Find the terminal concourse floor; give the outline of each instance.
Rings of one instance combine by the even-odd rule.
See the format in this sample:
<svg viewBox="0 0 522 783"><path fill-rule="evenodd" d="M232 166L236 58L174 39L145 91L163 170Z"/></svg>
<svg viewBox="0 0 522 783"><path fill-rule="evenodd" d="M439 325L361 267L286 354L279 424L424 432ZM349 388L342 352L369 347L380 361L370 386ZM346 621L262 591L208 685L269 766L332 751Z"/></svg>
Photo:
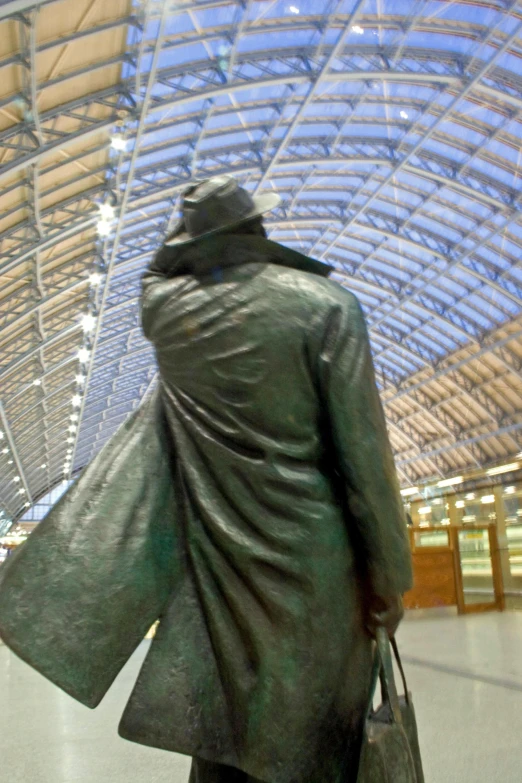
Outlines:
<svg viewBox="0 0 522 783"><path fill-rule="evenodd" d="M410 613L400 629L399 638L410 688L414 694L427 783L514 783L522 779L522 614L511 612L460 617L431 613ZM3 780L19 783L186 783L191 760L184 757L135 745L117 737L117 723L148 645L145 641L128 664L99 708L93 712L79 705L21 662L4 647L0 645L0 762Z"/></svg>

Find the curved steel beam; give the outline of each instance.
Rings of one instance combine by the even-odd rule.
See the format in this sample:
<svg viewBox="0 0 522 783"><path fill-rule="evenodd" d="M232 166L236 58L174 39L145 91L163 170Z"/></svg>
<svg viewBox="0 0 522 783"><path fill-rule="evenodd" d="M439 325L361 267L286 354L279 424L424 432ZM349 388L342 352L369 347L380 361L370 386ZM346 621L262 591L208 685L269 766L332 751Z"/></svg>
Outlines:
<svg viewBox="0 0 522 783"><path fill-rule="evenodd" d="M193 101L196 96L206 99L249 87L254 88L273 84L306 82L310 80L310 75L299 69L295 64L299 58L303 56L303 50L294 50L285 49L278 58L279 68L286 56L289 73L266 76L267 67L260 69L260 74L266 74L257 79L248 79L241 75L241 80L225 83L220 79L210 86L208 79L204 80L204 88L200 91L182 91L182 97L175 99L168 96L162 100L155 102L153 108L154 112ZM462 83L461 67L458 63L457 76L446 76L440 73L412 71L408 73L401 71L392 71L381 62L382 69L374 72L362 71L335 72L330 78L336 81L350 81L378 79L387 81L426 82L435 84L457 82ZM51 121L60 115L70 113L81 105L100 102L106 104L111 98L122 104L126 102L129 111L133 111L128 98L130 87L122 85L88 95L83 98L52 109L41 116L42 123ZM118 117L113 115L109 121L95 128L85 116L86 126L63 138L62 136L43 146L39 152L24 153L19 159L15 159L4 165L2 173L9 171L13 172L28 165L33 160L50 151L61 148L70 141L102 127L110 127ZM0 143L23 133L23 126L15 125L0 133ZM216 63L206 60L199 63L186 63L183 67L186 73L189 68L195 69L200 68L206 71L210 68L216 68ZM238 62L236 72L244 61L252 63L267 59L267 52L249 54ZM177 70L167 67L158 74L158 80L168 83L168 79L176 76ZM508 93L498 93L499 98L509 102L513 97ZM278 54L270 52L273 60ZM513 75L507 72L512 82ZM144 79L148 79L148 74L143 74ZM506 41L504 47L509 48ZM438 60L434 54L434 61Z"/></svg>
<svg viewBox="0 0 522 783"><path fill-rule="evenodd" d="M467 81L463 90L457 93L453 99L430 127L426 133L422 134L416 143L411 147L374 191L362 206L358 207L350 217L337 237L321 254L321 258L324 258L329 248L333 245L346 233L356 220L375 200L386 186L392 183L397 174L416 154L421 152L422 148L431 137L439 126L448 119L454 109L480 82L483 77L487 75L495 63L516 41L522 30L522 20L505 41L496 51L489 61L481 64L471 79ZM488 40L492 37L493 33L489 33Z"/></svg>
<svg viewBox="0 0 522 783"><path fill-rule="evenodd" d="M470 437L466 437L450 445L434 449L424 453L423 458L428 459L460 448L464 448L493 437L500 437L504 435L509 435L522 429L522 422L518 422L505 426L493 433L487 432ZM415 462L419 458L400 459L400 456L396 461L399 466L403 466Z"/></svg>

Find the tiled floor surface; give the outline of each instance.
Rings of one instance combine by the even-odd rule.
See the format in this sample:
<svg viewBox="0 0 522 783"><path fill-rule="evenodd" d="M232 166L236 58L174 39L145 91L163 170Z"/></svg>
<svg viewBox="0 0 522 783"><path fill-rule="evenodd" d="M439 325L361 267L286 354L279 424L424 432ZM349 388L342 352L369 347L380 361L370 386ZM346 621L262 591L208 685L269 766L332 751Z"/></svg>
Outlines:
<svg viewBox="0 0 522 783"><path fill-rule="evenodd" d="M409 682L415 700L427 783L519 783L522 779L522 613L507 612L463 617L432 615L410 615L400 628L399 639ZM191 760L184 757L135 745L117 737L117 724L146 648L145 642L125 668L100 707L93 712L79 705L21 662L4 647L0 647L0 780L12 783L175 783L186 783Z"/></svg>

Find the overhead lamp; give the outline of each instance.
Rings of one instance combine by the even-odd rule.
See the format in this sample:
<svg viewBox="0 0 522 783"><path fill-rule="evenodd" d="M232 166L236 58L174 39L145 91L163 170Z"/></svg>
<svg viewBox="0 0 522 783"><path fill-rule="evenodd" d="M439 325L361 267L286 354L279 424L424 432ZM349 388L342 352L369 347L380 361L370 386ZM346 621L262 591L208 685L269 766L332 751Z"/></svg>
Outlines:
<svg viewBox="0 0 522 783"><path fill-rule="evenodd" d="M120 134L114 134L111 138L111 147L118 151L125 151L127 143L123 136Z"/></svg>
<svg viewBox="0 0 522 783"><path fill-rule="evenodd" d="M9 453L9 449L8 448L4 448L3 450L2 448L2 452L3 454L7 454Z"/></svg>
<svg viewBox="0 0 522 783"><path fill-rule="evenodd" d="M110 235L112 228L112 224L110 221L102 219L97 222L96 227L98 233L100 237L105 237Z"/></svg>
<svg viewBox="0 0 522 783"><path fill-rule="evenodd" d="M465 501L463 500L457 500L455 504L456 508L464 508L465 506Z"/></svg>
<svg viewBox="0 0 522 783"><path fill-rule="evenodd" d="M289 11L294 14L298 14L300 13L300 9L296 6L295 5L291 5L289 8Z"/></svg>
<svg viewBox="0 0 522 783"><path fill-rule="evenodd" d="M359 25L355 25L350 29L356 34L361 35L364 33L364 29L360 26Z"/></svg>
<svg viewBox="0 0 522 783"><path fill-rule="evenodd" d="M22 488L18 490L19 494L23 494L22 495L26 493L26 490Z"/></svg>
<svg viewBox="0 0 522 783"><path fill-rule="evenodd" d="M68 427L68 431L72 433L76 432L78 426L73 424Z"/></svg>
<svg viewBox="0 0 522 783"><path fill-rule="evenodd" d="M79 420L79 415L74 413L70 415L70 420L74 422Z"/></svg>
<svg viewBox="0 0 522 783"><path fill-rule="evenodd" d="M519 462L512 463L497 467L486 470L486 474L492 476L501 474L517 470L520 466Z"/></svg>
<svg viewBox="0 0 522 783"><path fill-rule="evenodd" d="M30 508L31 504L28 502L27 501L24 505L25 508Z"/></svg>
<svg viewBox="0 0 522 783"><path fill-rule="evenodd" d="M475 493L469 493L465 495L466 500L474 500L475 498Z"/></svg>
<svg viewBox="0 0 522 783"><path fill-rule="evenodd" d="M4 438L4 434L3 431L0 431L0 440Z"/></svg>
<svg viewBox="0 0 522 783"><path fill-rule="evenodd" d="M74 443L75 438L69 437L66 442L69 443Z"/></svg>
<svg viewBox="0 0 522 783"><path fill-rule="evenodd" d="M21 479L20 478L19 476L15 476L13 479L14 484L15 483L19 483Z"/></svg>
<svg viewBox="0 0 522 783"><path fill-rule="evenodd" d="M75 376L75 380L78 385L81 386L84 384L85 380L85 376L81 374Z"/></svg>
<svg viewBox="0 0 522 783"><path fill-rule="evenodd" d="M89 361L91 353L87 348L82 348L78 350L77 356L78 360L82 363L86 363Z"/></svg>
<svg viewBox="0 0 522 783"><path fill-rule="evenodd" d="M480 498L482 504L490 504L495 502L495 496L493 495L486 495Z"/></svg>
<svg viewBox="0 0 522 783"><path fill-rule="evenodd" d="M47 466L45 463L41 465L40 468L42 469L46 469L47 467Z"/></svg>
<svg viewBox="0 0 522 783"><path fill-rule="evenodd" d="M400 117L404 119L408 119L408 113L403 110L401 110L400 113Z"/></svg>
<svg viewBox="0 0 522 783"><path fill-rule="evenodd" d="M96 317L89 313L82 316L81 323L83 331L86 333L92 332L94 330L96 323Z"/></svg>
<svg viewBox="0 0 522 783"><path fill-rule="evenodd" d="M416 486L414 487L410 487L400 490L400 492L403 497L407 497L418 493L420 489Z"/></svg>
<svg viewBox="0 0 522 783"><path fill-rule="evenodd" d="M89 283L93 286L98 286L101 282L102 278L101 274L95 272L95 273L90 274L88 278Z"/></svg>
<svg viewBox="0 0 522 783"><path fill-rule="evenodd" d="M41 386L42 384L42 383L41 379L38 378L33 380L33 385L36 386Z"/></svg>
<svg viewBox="0 0 522 783"><path fill-rule="evenodd" d="M419 514L427 514L431 512L431 506L425 506L418 509Z"/></svg>
<svg viewBox="0 0 522 783"><path fill-rule="evenodd" d="M74 407L80 407L82 399L80 395L74 395L72 398L71 402Z"/></svg>
<svg viewBox="0 0 522 783"><path fill-rule="evenodd" d="M9 460L7 464L10 465L11 465L13 464L13 460L11 460L13 459Z"/></svg>
<svg viewBox="0 0 522 783"><path fill-rule="evenodd" d="M516 487L514 486L509 486L504 489L504 493L507 494L514 494L516 491Z"/></svg>
<svg viewBox="0 0 522 783"><path fill-rule="evenodd" d="M115 212L114 208L111 204L105 203L99 205L99 209L100 217L104 220L110 221L114 218Z"/></svg>
<svg viewBox="0 0 522 783"><path fill-rule="evenodd" d="M458 476L451 478L447 479L437 482L436 486L440 488L452 486L462 483L464 479L462 476Z"/></svg>

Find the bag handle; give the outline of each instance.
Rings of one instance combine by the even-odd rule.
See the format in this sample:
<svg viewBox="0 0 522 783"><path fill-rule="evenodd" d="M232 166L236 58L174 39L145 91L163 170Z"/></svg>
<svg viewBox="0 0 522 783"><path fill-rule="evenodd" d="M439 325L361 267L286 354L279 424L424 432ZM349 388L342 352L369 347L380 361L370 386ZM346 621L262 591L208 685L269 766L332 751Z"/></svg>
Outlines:
<svg viewBox="0 0 522 783"><path fill-rule="evenodd" d="M379 627L376 632L376 645L372 673L368 714L372 712L375 691L380 678L383 701L389 704L394 721L402 725L402 718L396 686L391 653L391 648L397 663L404 689L406 703L410 706L411 702L404 670L395 638L389 639L388 634L385 628Z"/></svg>
<svg viewBox="0 0 522 783"><path fill-rule="evenodd" d="M395 658L401 677L402 682L403 684L405 699L408 706L411 706L410 694L408 688L405 674L399 652L395 636L390 641L394 654Z"/></svg>
<svg viewBox="0 0 522 783"><path fill-rule="evenodd" d="M390 643L387 630L383 627L379 627L376 632L377 650L381 665L380 670L380 676L383 699L390 707L394 722L402 726L402 718L394 674Z"/></svg>

